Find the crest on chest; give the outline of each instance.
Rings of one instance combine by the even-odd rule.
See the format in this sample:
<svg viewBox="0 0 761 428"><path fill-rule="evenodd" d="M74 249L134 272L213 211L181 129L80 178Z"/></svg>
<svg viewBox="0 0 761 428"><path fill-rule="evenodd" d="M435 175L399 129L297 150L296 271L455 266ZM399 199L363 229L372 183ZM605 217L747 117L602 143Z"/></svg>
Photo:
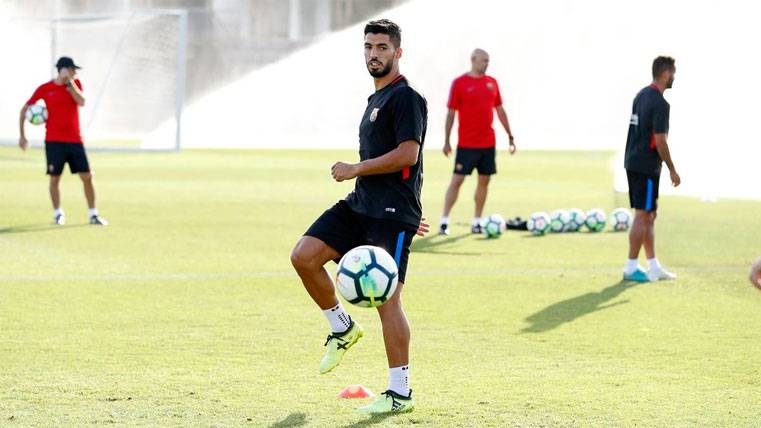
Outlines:
<svg viewBox="0 0 761 428"><path fill-rule="evenodd" d="M376 107L377 108L373 108L369 117L370 122L375 122L378 116L379 112L380 109Z"/></svg>

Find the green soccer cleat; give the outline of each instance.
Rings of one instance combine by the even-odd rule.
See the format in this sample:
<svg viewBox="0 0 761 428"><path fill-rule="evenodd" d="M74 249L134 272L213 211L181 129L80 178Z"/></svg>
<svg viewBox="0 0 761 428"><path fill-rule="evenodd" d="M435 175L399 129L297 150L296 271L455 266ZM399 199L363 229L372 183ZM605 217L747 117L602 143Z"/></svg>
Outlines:
<svg viewBox="0 0 761 428"><path fill-rule="evenodd" d="M412 411L414 408L414 401L412 398L412 390L410 390L409 396L403 396L391 390L388 390L384 392L369 405L358 408L357 411L362 413L371 414L398 413L403 413Z"/></svg>
<svg viewBox="0 0 761 428"><path fill-rule="evenodd" d="M624 273L623 280L627 281L642 282L649 282L648 274L640 267L639 267L630 274Z"/></svg>
<svg viewBox="0 0 761 428"><path fill-rule="evenodd" d="M332 333L328 336L324 346L328 347L326 353L320 363L320 373L324 374L329 372L339 365L346 351L354 345L363 335L362 327L357 323L352 320L351 326L346 332L340 333Z"/></svg>

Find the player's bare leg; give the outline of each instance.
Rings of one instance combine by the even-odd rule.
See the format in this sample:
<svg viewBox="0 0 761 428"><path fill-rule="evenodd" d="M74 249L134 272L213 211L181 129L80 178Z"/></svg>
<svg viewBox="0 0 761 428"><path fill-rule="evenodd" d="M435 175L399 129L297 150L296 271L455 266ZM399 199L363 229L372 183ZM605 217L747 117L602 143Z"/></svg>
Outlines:
<svg viewBox="0 0 761 428"><path fill-rule="evenodd" d="M331 326L331 331L325 343L327 350L320 363L320 373L327 373L339 365L346 351L354 345L363 335L363 331L360 325L351 320L336 296L333 281L324 266L329 261L339 257L339 253L319 239L309 236L303 236L297 243L291 254L291 263L301 279L305 288L315 303L320 307Z"/></svg>
<svg viewBox="0 0 761 428"><path fill-rule="evenodd" d="M489 175L483 175L479 174L476 189L474 195L475 208L472 229L472 233L481 233L481 226L484 208L487 196L489 183L491 176Z"/></svg>
<svg viewBox="0 0 761 428"><path fill-rule="evenodd" d="M647 211L639 209L635 209L634 219L629 234L629 260L624 269L624 279L633 281L642 282L648 281L646 273L638 264L638 260L639 254L647 235L651 230L650 225L652 221L652 216Z"/></svg>
<svg viewBox="0 0 761 428"><path fill-rule="evenodd" d="M358 409L360 412L375 414L395 412L405 412L413 410L415 404L409 386L409 356L410 328L402 306L401 293L404 284L400 282L394 296L381 306L377 308L383 327L384 340L389 367L389 378L388 389L371 403Z"/></svg>
<svg viewBox="0 0 761 428"><path fill-rule="evenodd" d="M65 225L65 216L63 211L61 207L60 188L60 183L61 175L50 175L49 184L49 191L54 212L53 213L53 223L57 225Z"/></svg>
<svg viewBox="0 0 761 428"><path fill-rule="evenodd" d="M445 202L440 225L439 234L444 235L448 235L449 233L448 225L449 221L449 215L458 197L460 189L465 179L465 176L460 174L453 174L445 195Z"/></svg>
<svg viewBox="0 0 761 428"><path fill-rule="evenodd" d="M657 212L654 211L647 214L645 223L646 227L643 233L642 241L648 261L649 269L647 274L649 281L668 280L676 279L676 275L668 271L664 268L661 265L655 254L655 220L657 216Z"/></svg>
<svg viewBox="0 0 761 428"><path fill-rule="evenodd" d="M79 176L83 183L84 190L89 210L89 216L90 224L107 226L108 222L100 216L97 210L95 200L95 193L93 181L93 175L89 172L80 172Z"/></svg>

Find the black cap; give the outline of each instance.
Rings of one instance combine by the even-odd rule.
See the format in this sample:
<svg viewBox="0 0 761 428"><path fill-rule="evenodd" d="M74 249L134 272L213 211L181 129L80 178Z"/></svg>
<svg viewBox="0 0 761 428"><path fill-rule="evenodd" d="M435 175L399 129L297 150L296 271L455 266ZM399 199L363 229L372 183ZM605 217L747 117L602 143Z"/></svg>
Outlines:
<svg viewBox="0 0 761 428"><path fill-rule="evenodd" d="M75 64L72 58L64 56L59 58L56 64L56 68L58 69L65 68L70 68L81 69L81 67Z"/></svg>

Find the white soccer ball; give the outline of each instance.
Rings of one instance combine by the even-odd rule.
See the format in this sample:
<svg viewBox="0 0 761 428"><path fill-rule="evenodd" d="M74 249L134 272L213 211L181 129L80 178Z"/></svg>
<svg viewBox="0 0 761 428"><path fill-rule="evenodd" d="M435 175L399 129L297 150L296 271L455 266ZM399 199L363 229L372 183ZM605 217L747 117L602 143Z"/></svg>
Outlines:
<svg viewBox="0 0 761 428"><path fill-rule="evenodd" d="M627 231L631 227L633 219L631 213L628 209L624 208L616 208L611 214L611 224L614 231Z"/></svg>
<svg viewBox="0 0 761 428"><path fill-rule="evenodd" d="M585 223L588 229L593 232L598 232L603 230L605 226L606 222L606 216L605 212L601 209L597 208L598 209L593 209L587 212L586 217L586 221Z"/></svg>
<svg viewBox="0 0 761 428"><path fill-rule="evenodd" d="M559 209L554 211L550 215L550 231L556 233L567 231L571 219L570 215L567 210Z"/></svg>
<svg viewBox="0 0 761 428"><path fill-rule="evenodd" d="M341 295L351 304L362 307L376 307L380 306L393 296L398 284L398 269L395 260L383 248L367 245L354 248L346 253L339 261L336 278L336 287Z"/></svg>
<svg viewBox="0 0 761 428"><path fill-rule="evenodd" d="M26 120L30 123L35 125L39 125L45 123L48 117L48 112L46 107L38 104L35 104L28 107L25 114Z"/></svg>
<svg viewBox="0 0 761 428"><path fill-rule="evenodd" d="M549 230L550 226L550 218L548 214L544 212L534 212L530 217L527 222L527 229L534 235L540 236L545 234Z"/></svg>
<svg viewBox="0 0 761 428"><path fill-rule="evenodd" d="M506 223L504 219L501 215L497 214L491 214L486 220L483 225L482 229L485 236L490 239L496 238L500 237L503 232L506 228Z"/></svg>
<svg viewBox="0 0 761 428"><path fill-rule="evenodd" d="M585 224L586 218L586 214L581 209L575 208L570 210L569 209L570 220L568 224L568 231L574 232L580 230Z"/></svg>

